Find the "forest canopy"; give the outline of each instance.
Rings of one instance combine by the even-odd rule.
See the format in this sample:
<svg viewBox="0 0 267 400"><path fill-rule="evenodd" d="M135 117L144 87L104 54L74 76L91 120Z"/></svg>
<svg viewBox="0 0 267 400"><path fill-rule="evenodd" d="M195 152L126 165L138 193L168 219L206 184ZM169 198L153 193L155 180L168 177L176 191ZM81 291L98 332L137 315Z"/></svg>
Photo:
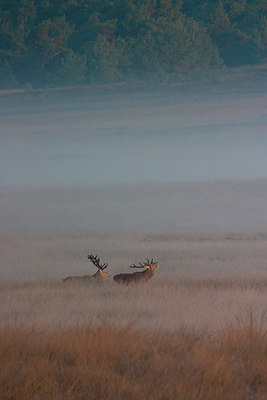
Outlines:
<svg viewBox="0 0 267 400"><path fill-rule="evenodd" d="M267 8L267 0L102 0L1 0L0 7L0 88L24 87L29 84L35 87L50 87L102 83L150 81L155 82L176 82L189 77L200 77L209 75L223 66L241 66L266 62L267 28L266 12Z"/></svg>

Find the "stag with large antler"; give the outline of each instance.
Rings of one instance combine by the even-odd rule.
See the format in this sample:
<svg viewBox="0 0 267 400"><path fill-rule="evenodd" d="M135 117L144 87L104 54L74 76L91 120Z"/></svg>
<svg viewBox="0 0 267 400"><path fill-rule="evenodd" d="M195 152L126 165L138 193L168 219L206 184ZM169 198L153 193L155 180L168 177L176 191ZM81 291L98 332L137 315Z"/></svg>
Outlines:
<svg viewBox="0 0 267 400"><path fill-rule="evenodd" d="M70 276L63 279L64 284L65 283L76 282L82 283L95 282L99 282L103 280L105 278L109 277L109 273L108 273L104 270L108 267L108 263L100 263L100 258L96 255L95 257L91 254L87 256L87 257L98 270L95 274L91 275L75 276Z"/></svg>
<svg viewBox="0 0 267 400"><path fill-rule="evenodd" d="M152 278L156 271L158 267L158 262L154 262L152 257L151 261L150 262L147 258L145 263L139 263L139 265L131 265L130 268L144 268L144 270L140 272L128 273L124 273L116 275L113 278L116 282L128 285L132 283L144 282Z"/></svg>

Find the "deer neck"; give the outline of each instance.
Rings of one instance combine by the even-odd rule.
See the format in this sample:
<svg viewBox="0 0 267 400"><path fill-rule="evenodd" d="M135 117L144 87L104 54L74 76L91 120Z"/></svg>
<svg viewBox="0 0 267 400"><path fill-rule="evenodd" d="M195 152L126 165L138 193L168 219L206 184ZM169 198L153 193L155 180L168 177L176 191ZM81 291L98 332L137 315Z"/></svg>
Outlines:
<svg viewBox="0 0 267 400"><path fill-rule="evenodd" d="M101 278L101 274L99 269L95 274L91 275L95 278Z"/></svg>
<svg viewBox="0 0 267 400"><path fill-rule="evenodd" d="M146 276L147 278L151 278L154 274L156 272L151 269L147 269L141 273L145 274L143 275Z"/></svg>
<svg viewBox="0 0 267 400"><path fill-rule="evenodd" d="M101 270L98 270L93 276L94 278L99 279L105 278L109 276L110 275L106 272Z"/></svg>

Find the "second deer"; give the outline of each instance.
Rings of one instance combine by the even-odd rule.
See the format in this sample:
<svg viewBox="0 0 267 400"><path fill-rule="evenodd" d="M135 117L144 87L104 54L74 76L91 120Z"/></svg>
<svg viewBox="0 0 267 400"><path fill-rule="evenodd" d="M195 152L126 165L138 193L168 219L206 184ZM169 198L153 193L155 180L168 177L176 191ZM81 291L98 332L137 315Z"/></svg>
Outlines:
<svg viewBox="0 0 267 400"><path fill-rule="evenodd" d="M116 282L127 285L134 283L143 282L148 280L152 278L156 271L159 266L158 267L158 262L154 262L152 257L151 261L150 262L147 258L145 263L139 263L139 265L131 265L130 268L142 268L146 269L140 272L128 273L124 273L116 275L113 278Z"/></svg>

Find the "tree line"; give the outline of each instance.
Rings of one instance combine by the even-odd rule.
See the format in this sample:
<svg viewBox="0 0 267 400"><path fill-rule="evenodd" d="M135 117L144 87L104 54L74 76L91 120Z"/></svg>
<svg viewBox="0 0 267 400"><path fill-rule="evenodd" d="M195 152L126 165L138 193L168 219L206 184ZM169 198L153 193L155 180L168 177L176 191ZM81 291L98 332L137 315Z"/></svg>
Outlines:
<svg viewBox="0 0 267 400"><path fill-rule="evenodd" d="M151 81L156 82L174 82L191 77L197 78L212 74L223 66L238 66L266 62L267 26L266 14L267 0L102 0L1 0L0 7L0 88L24 87L29 84L35 87L50 87L99 83Z"/></svg>

